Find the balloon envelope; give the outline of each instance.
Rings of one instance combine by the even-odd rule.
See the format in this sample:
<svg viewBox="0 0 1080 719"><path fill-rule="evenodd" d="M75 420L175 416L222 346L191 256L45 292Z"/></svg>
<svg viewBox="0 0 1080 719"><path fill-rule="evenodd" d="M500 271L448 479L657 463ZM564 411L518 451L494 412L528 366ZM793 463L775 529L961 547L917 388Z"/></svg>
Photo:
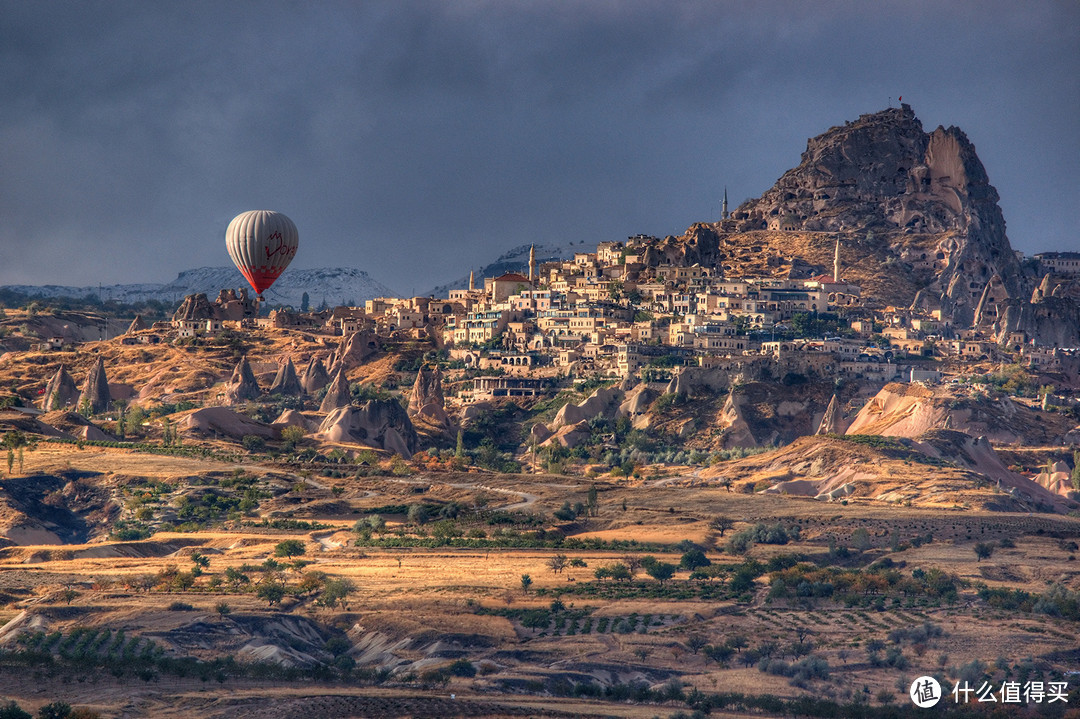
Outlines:
<svg viewBox="0 0 1080 719"><path fill-rule="evenodd" d="M288 265L296 254L298 246L298 232L294 223L286 215L273 211L257 210L243 213L237 216L229 223L226 233L226 247L234 263L259 295L269 288Z"/></svg>

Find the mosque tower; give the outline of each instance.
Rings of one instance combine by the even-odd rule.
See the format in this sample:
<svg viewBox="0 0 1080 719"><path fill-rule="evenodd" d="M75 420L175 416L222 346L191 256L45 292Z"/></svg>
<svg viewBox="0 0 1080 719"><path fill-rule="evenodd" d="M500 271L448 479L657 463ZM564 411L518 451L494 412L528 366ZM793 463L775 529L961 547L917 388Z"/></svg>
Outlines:
<svg viewBox="0 0 1080 719"><path fill-rule="evenodd" d="M722 213L721 215L722 219L729 219L728 204L726 185L724 189L724 194L722 204Z"/></svg>
<svg viewBox="0 0 1080 719"><path fill-rule="evenodd" d="M840 238L838 233L837 235L834 257L834 265L833 280L835 284L840 284Z"/></svg>
<svg viewBox="0 0 1080 719"><path fill-rule="evenodd" d="M528 277L530 284L535 284L535 246L531 244L530 248L529 259L529 272Z"/></svg>
<svg viewBox="0 0 1080 719"><path fill-rule="evenodd" d="M471 292L475 289L474 270L470 270L468 290Z"/></svg>

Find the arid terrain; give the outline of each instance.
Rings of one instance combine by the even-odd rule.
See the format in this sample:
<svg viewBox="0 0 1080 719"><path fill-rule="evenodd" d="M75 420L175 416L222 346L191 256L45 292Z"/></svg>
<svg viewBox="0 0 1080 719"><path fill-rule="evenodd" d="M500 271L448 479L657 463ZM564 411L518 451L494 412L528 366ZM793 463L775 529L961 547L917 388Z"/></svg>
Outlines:
<svg viewBox="0 0 1080 719"><path fill-rule="evenodd" d="M30 707L59 699L115 717L482 716L651 716L676 712L693 693L816 698L887 706L908 701L898 686L923 673L1052 676L1077 667L1078 624L1074 619L1002 604L1007 593L1045 594L1051 585L1077 590L1080 572L1074 565L1080 520L1061 516L816 502L792 497L741 493L675 474L662 479L590 480L566 476L420 470L405 476L325 477L272 464L153 456L99 447L43 444L25 455L25 475L70 476L64 494L92 484L131 506L167 507L207 486L202 477L235 476L249 489L285 490L259 503L259 512L200 531L158 532L146 540L10 546L0 552L0 646L48 653L5 657L0 692ZM699 548L710 565L680 570L662 583L638 567L632 577L598 579L597 570L650 556L676 566L689 549ZM746 552L730 546L731 539L759 523L786 528L785 544L754 543ZM568 522L554 518L565 502L587 504L595 487L594 509ZM261 519L286 515L309 526L277 529L261 525ZM350 591L331 604L325 589L340 578L350 580ZM996 543L992 556L980 562L972 548L978 543ZM431 518L421 524L400 507L423 506ZM354 530L375 514L385 523L377 532ZM754 709L734 700L716 709L737 714ZM289 590L275 600L258 589L276 583ZM776 673L757 668L763 655L776 657ZM829 584L832 591L799 589L803 582ZM613 688L637 697L628 703L609 695ZM732 519L720 537L716 517ZM152 480L164 487L139 495ZM295 539L287 557L277 548Z"/></svg>

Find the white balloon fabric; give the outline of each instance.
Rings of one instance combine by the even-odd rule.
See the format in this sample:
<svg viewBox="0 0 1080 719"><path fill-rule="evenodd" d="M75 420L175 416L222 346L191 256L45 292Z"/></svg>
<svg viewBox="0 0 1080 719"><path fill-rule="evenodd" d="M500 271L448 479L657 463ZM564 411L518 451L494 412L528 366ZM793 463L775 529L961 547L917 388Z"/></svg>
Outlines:
<svg viewBox="0 0 1080 719"><path fill-rule="evenodd" d="M274 211L257 210L241 213L230 222L226 231L226 246L231 258L259 296L268 289L286 268L296 254L298 247L298 232L294 223L285 215Z"/></svg>

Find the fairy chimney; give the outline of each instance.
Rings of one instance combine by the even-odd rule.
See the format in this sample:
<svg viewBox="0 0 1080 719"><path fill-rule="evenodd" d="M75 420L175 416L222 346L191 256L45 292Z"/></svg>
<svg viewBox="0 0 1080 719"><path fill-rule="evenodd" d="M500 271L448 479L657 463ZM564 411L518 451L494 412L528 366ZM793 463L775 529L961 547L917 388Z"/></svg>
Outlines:
<svg viewBox="0 0 1080 719"><path fill-rule="evenodd" d="M328 384L330 380L330 376L321 360L314 357L312 357L300 377L300 383L305 391L309 394L314 394Z"/></svg>
<svg viewBox="0 0 1080 719"><path fill-rule="evenodd" d="M331 383L327 386L327 390L320 406L320 412L325 413L329 413L338 408L348 406L351 402L351 396L348 382L343 369L341 369L335 375Z"/></svg>
<svg viewBox="0 0 1080 719"><path fill-rule="evenodd" d="M77 403L80 392L74 380L62 364L46 385L41 408L46 411L61 409Z"/></svg>
<svg viewBox="0 0 1080 719"><path fill-rule="evenodd" d="M230 404L235 404L243 401L256 399L260 396L261 392L249 362L245 355L238 363L234 369L226 390L226 396Z"/></svg>
<svg viewBox="0 0 1080 719"><path fill-rule="evenodd" d="M104 367L103 359L99 354L96 364L92 367L84 385L82 393L79 398L78 402L81 407L84 401L88 401L91 412L95 414L107 411L111 403L111 397Z"/></svg>
<svg viewBox="0 0 1080 719"><path fill-rule="evenodd" d="M444 397L441 382L441 373L437 367L429 367L425 365L420 368L413 386L407 410L410 417L422 415L443 424L447 421Z"/></svg>
<svg viewBox="0 0 1080 719"><path fill-rule="evenodd" d="M845 430L843 419L843 412L837 397L834 393L816 431L816 435L831 434L843 434Z"/></svg>
<svg viewBox="0 0 1080 719"><path fill-rule="evenodd" d="M141 315L136 315L126 331L126 334L134 334L140 331L147 329L147 326Z"/></svg>
<svg viewBox="0 0 1080 719"><path fill-rule="evenodd" d="M270 394L279 394L293 396L297 396L303 394L303 388L296 374L295 368L290 357L285 364L281 365L269 390Z"/></svg>

